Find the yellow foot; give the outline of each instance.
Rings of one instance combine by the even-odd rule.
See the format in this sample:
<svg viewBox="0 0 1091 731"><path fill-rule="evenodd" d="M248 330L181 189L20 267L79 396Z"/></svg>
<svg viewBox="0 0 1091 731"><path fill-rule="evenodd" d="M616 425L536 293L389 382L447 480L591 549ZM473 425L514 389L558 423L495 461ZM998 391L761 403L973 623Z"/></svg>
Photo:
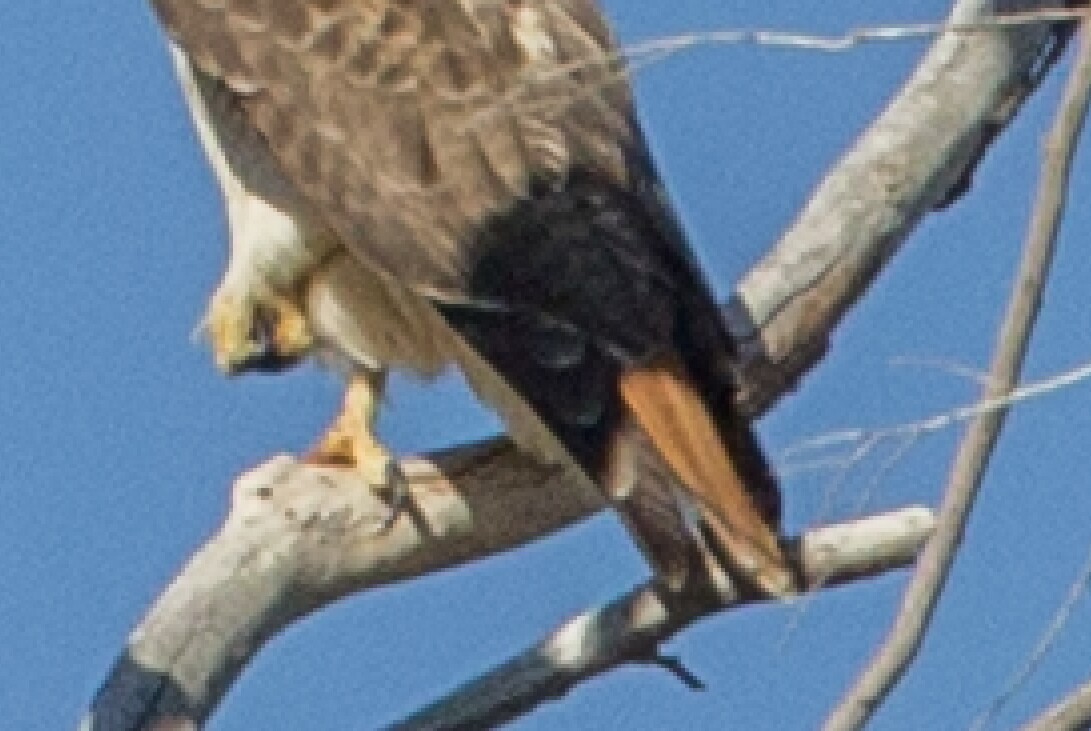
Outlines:
<svg viewBox="0 0 1091 731"><path fill-rule="evenodd" d="M228 375L235 375L250 371L276 372L292 366L309 353L313 345L310 329L305 317L295 303L285 297L273 296L261 301L220 297L214 299L206 319L206 327L218 369Z"/></svg>
<svg viewBox="0 0 1091 731"><path fill-rule="evenodd" d="M349 384L341 413L313 449L303 456L304 463L357 470L370 486L380 487L389 493L388 503L390 510L375 533L381 534L389 530L408 506L409 494L408 483L400 468L398 461L375 438L373 432L377 400L382 388L384 373L370 373L354 378Z"/></svg>
<svg viewBox="0 0 1091 731"><path fill-rule="evenodd" d="M353 468L357 467L357 449L352 436L339 429L340 419L326 433L317 445L304 455L303 459L305 463L322 466L331 466Z"/></svg>

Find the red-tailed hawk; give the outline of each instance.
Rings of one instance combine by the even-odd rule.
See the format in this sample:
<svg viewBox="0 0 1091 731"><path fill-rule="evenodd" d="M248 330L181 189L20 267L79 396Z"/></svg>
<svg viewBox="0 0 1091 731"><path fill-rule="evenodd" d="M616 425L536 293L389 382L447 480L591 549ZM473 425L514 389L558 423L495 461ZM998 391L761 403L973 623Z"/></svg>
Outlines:
<svg viewBox="0 0 1091 731"><path fill-rule="evenodd" d="M779 492L751 429L733 407L732 342L665 197L634 117L627 78L608 29L591 0L151 0L165 28L201 136L226 195L232 236L232 260L210 307L207 325L220 365L228 370L276 367L313 351L344 365L354 379L342 417L319 452L352 456L375 446L369 432L385 367L407 368L428 377L450 362L461 367L478 395L501 413L513 438L542 457L573 467L605 491L665 585L678 590L707 577L709 551L743 585L774 596L794 591L793 574L778 542Z"/></svg>

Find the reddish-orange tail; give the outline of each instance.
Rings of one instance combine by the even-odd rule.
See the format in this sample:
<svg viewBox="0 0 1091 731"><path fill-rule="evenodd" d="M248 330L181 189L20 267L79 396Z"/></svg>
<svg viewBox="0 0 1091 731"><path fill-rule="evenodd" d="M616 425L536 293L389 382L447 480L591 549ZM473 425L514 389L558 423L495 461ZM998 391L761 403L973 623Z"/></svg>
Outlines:
<svg viewBox="0 0 1091 731"><path fill-rule="evenodd" d="M666 357L626 372L621 376L620 393L634 420L683 486L698 501L706 530L730 572L764 593L774 596L786 596L796 591L795 578L780 544L774 527L767 523L747 488L708 407L676 357Z"/></svg>

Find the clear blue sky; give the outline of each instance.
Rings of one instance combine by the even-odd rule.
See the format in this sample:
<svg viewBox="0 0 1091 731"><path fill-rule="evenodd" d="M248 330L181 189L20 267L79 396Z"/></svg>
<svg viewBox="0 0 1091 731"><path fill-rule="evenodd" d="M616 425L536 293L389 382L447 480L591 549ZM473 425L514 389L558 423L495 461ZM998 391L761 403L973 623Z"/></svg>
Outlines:
<svg viewBox="0 0 1091 731"><path fill-rule="evenodd" d="M130 630L191 552L218 526L233 475L278 451L304 449L338 405L339 387L333 376L311 369L283 377L224 381L190 335L225 258L220 199L190 130L157 28L143 2L111 3L71 0L47 11L40 3L0 3L0 274L0 333L5 358L0 383L0 586L0 643L9 668L0 678L0 727L33 731L71 727L101 682ZM266 648L227 698L212 729L363 729L398 717L527 645L578 610L613 598L646 577L646 569L612 517L602 516L534 546L468 567L346 601L290 629ZM819 178L900 84L923 48L923 43L878 44L838 55L723 46L690 51L642 72L637 81L646 128L692 238L721 293L778 237ZM1041 140L1060 88L1058 73L984 162L970 197L926 222L839 332L824 363L760 425L773 455L805 438L843 427L876 427L914 420L968 401L976 390L966 379L934 368L892 366L898 356L946 359L984 367L1023 236ZM1068 591L1091 545L1091 495L1084 472L1091 422L1088 384L1016 408L1000 446L951 585L918 663L873 725L878 729L962 728L1000 692ZM906 576L899 573L790 606L764 607L717 617L690 629L669 646L710 688L694 694L661 671L628 668L598 679L515 725L520 729L813 728L841 694L887 628ZM687 30L743 26L831 32L866 24L938 19L948 2L899 0L885 3L613 0L606 5L626 43ZM853 514L936 500L958 432L953 430L925 439L884 476L881 453L848 474L829 510L821 507L836 473L791 474L784 479L789 529ZM1091 173L1085 163L1078 170L1056 270L1029 362L1029 377L1045 377L1091 359L1090 259L1082 247L1091 226ZM398 452L408 453L490 433L496 428L452 379L432 388L396 381L381 431ZM1091 618L1082 602L1053 653L994 726L1008 729L1085 676Z"/></svg>

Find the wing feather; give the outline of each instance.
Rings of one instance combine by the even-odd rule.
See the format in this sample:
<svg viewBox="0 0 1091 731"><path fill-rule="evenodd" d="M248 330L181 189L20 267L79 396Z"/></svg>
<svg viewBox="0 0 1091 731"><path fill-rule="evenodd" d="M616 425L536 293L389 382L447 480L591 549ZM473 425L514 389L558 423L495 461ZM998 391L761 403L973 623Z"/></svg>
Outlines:
<svg viewBox="0 0 1091 731"><path fill-rule="evenodd" d="M566 0L533 4L512 0L310 0L301 3L278 0L151 0L168 31L202 72L221 79L237 94L250 119L268 141L287 177L297 182L350 248L398 279L430 294L459 292L469 266L458 240L483 216L504 209L527 189L533 174L582 163L622 180L628 174L626 152L637 138L628 91L605 26L589 0Z"/></svg>

